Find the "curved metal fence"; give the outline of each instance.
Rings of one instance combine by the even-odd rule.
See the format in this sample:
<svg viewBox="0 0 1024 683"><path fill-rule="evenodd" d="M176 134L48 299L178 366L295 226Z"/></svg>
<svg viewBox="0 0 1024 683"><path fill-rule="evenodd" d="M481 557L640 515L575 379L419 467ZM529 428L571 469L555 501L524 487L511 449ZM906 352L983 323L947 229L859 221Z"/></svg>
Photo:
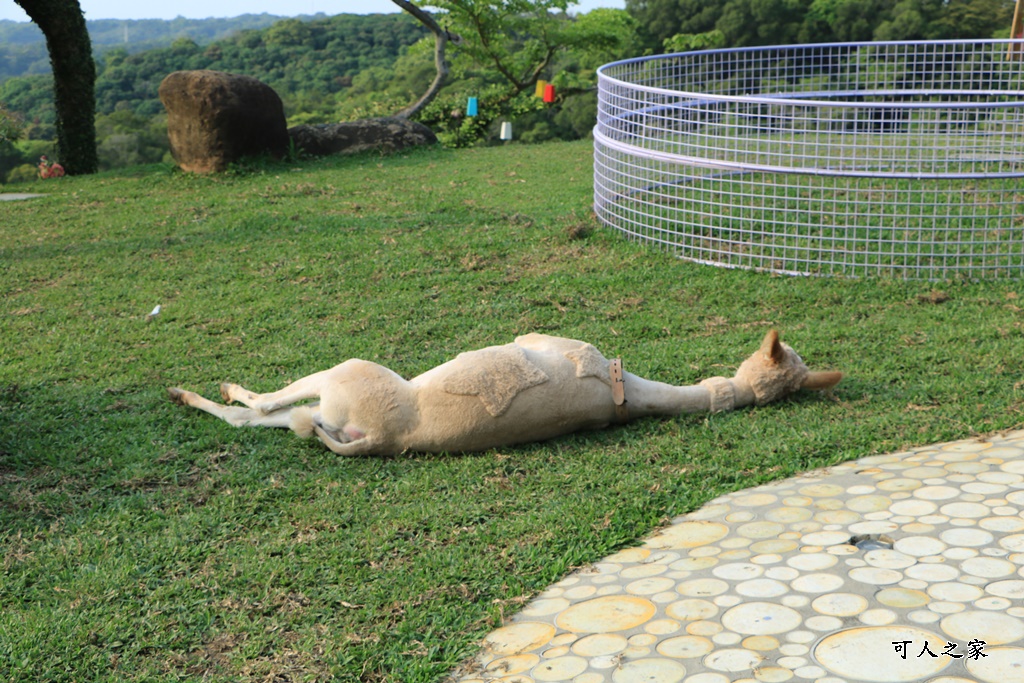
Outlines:
<svg viewBox="0 0 1024 683"><path fill-rule="evenodd" d="M659 244L684 258L713 265L759 269L788 274L878 275L919 279L1020 277L1024 269L1024 41L981 40L830 44L715 50L634 59L605 65L599 71L598 121L595 130L595 210L601 221L637 239Z"/></svg>

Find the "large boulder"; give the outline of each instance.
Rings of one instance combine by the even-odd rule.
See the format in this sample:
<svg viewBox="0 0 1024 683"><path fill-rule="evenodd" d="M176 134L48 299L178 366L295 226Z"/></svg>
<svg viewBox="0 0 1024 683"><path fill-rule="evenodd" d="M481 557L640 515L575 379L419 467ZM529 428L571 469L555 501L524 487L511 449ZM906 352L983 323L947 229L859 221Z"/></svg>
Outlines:
<svg viewBox="0 0 1024 683"><path fill-rule="evenodd" d="M436 144L438 140L433 132L423 124L396 117L386 117L333 124L303 125L293 127L287 131L295 146L310 155L321 156L336 154L353 154L368 151L392 152L419 145Z"/></svg>
<svg viewBox="0 0 1024 683"><path fill-rule="evenodd" d="M273 89L254 78L210 70L174 72L165 78L159 88L159 96L168 113L168 132L171 152L180 167L185 171L199 173L217 172L243 157L268 153L279 158L289 150L289 138L281 99Z"/></svg>

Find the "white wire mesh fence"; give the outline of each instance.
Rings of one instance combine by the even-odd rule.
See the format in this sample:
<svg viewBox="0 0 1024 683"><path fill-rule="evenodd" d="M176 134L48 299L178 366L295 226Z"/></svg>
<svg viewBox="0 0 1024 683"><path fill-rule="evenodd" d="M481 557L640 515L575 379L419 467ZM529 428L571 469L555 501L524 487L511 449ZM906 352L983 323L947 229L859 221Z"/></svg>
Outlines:
<svg viewBox="0 0 1024 683"><path fill-rule="evenodd" d="M684 258L710 264L796 274L879 275L919 279L1020 277L1024 270L1024 44L1019 41L944 41L813 45L704 51L615 62L600 68L598 118L595 130L595 209L601 221L632 236L664 246Z"/></svg>

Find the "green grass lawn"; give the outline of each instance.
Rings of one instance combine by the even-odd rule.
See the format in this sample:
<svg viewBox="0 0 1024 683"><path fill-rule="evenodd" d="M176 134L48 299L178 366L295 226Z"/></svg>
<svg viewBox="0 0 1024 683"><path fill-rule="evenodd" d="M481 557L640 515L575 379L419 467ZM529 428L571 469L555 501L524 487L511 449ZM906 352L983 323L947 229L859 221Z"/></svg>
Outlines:
<svg viewBox="0 0 1024 683"><path fill-rule="evenodd" d="M474 652L480 638L549 584L720 494L868 454L1011 428L1020 425L1024 306L1020 283L932 283L780 277L696 266L621 239L591 218L591 142L274 163L218 177L190 177L161 167L33 184L46 198L0 204L0 675L3 681L436 681ZM679 384L730 373L773 326L816 368L847 371L837 390L734 413L642 422L541 444L456 456L410 454L401 458L345 459L285 431L243 430L168 402L164 389L175 384L215 398L220 380L264 392L353 356L378 361L409 378L464 351L537 330L589 341L636 373Z"/></svg>

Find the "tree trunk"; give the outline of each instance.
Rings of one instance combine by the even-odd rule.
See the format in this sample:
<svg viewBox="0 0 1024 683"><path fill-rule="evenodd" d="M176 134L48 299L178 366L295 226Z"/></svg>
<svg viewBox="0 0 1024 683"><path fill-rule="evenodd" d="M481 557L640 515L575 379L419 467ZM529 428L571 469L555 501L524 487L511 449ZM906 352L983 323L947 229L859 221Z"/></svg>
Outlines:
<svg viewBox="0 0 1024 683"><path fill-rule="evenodd" d="M461 37L450 34L439 26L432 16L407 0L392 0L392 2L414 17L434 33L435 37L435 58L436 76L425 94L413 104L394 115L399 118L409 119L428 105L436 96L444 84L448 74L449 70L445 55L446 46L449 40L456 44L461 43Z"/></svg>
<svg viewBox="0 0 1024 683"><path fill-rule="evenodd" d="M84 16L77 0L15 0L44 33L53 71L58 155L61 163L69 175L94 173L98 166L95 126L95 90L96 70Z"/></svg>

